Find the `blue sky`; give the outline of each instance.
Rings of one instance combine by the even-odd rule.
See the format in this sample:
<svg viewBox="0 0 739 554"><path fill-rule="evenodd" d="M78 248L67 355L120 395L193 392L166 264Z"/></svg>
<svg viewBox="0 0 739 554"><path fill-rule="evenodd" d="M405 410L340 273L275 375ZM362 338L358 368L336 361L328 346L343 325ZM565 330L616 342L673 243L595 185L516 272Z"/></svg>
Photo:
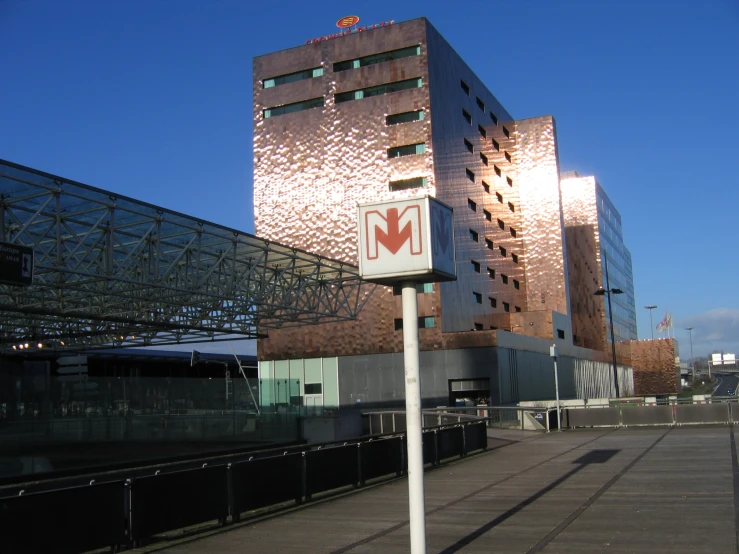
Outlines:
<svg viewBox="0 0 739 554"><path fill-rule="evenodd" d="M735 0L625 0L621 2L582 0L496 2L491 0L404 2L393 1L253 2L231 0L0 0L0 157L249 232L253 231L251 131L251 61L254 56L303 44L306 39L333 32L337 18L356 13L365 24L427 16L515 118L553 114L557 121L561 167L595 175L621 212L626 243L632 251L640 338L650 337L647 304L656 304L655 325L668 307L674 317L684 359L690 355L686 327L692 325L695 356L717 349L739 352L739 257L736 250L739 195L739 134L739 3Z"/></svg>

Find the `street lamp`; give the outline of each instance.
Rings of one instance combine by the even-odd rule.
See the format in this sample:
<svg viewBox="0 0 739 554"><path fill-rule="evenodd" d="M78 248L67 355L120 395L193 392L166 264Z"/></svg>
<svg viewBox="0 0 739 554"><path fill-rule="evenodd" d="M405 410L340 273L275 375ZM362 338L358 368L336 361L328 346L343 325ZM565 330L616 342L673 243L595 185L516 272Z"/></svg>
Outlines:
<svg viewBox="0 0 739 554"><path fill-rule="evenodd" d="M694 359L693 355L692 336L692 331L695 327L690 327L685 329L689 331L690 338L691 354L691 375L694 382L695 379L695 374Z"/></svg>
<svg viewBox="0 0 739 554"><path fill-rule="evenodd" d="M610 288L607 257L605 251L603 251L604 260L605 262L606 284L606 288L601 288L593 294L599 296L607 295L608 299L608 303L610 326L610 330L612 346L613 372L616 398L619 398L619 389L617 367L615 342L613 320L613 316L611 298L611 294L623 294L622 290L618 288Z"/></svg>
<svg viewBox="0 0 739 554"><path fill-rule="evenodd" d="M655 305L648 305L644 308L649 310L650 318L650 323L651 335L652 341L654 338L654 329L652 317L652 310L657 308L659 306Z"/></svg>

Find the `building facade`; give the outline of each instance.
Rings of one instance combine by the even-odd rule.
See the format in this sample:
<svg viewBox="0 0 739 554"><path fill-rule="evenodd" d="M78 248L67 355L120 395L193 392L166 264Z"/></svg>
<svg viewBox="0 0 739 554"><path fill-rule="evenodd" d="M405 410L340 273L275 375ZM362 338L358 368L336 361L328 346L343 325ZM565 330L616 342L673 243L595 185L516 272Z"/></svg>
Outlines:
<svg viewBox="0 0 739 554"><path fill-rule="evenodd" d="M587 359L597 364L609 359L601 350L588 350L573 344L569 268L561 192L555 120L550 116L515 120L425 17L316 42L254 58L254 206L256 235L357 264L356 204L430 194L454 208L457 281L419 285L419 337L425 368L438 368L422 378L433 387L424 398L449 399L452 388L476 387L498 402L519 400L525 379L538 394L549 394L549 385L541 387L530 379L534 366L549 370L548 347L554 340L573 361L569 366L574 371L575 359ZM390 287L366 285L372 297L356 321L270 332L257 346L265 378L291 377L291 366L329 359L331 388L339 382L341 403L353 402L352 393L362 401L375 401L358 392L375 386L350 377L348 367L362 368L363 374L381 375L383 368L394 368L403 346L400 292ZM522 372L517 360L524 352L535 353ZM384 402L388 394L378 392L375 400Z"/></svg>

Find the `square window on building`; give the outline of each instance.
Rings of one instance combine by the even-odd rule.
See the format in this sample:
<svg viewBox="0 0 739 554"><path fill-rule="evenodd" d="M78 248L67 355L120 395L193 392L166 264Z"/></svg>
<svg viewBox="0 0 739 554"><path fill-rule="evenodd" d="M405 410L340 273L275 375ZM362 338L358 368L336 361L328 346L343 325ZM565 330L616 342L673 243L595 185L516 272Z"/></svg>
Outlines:
<svg viewBox="0 0 739 554"><path fill-rule="evenodd" d="M502 128L504 135L508 138L510 138L510 134L506 127L504 125Z"/></svg>
<svg viewBox="0 0 739 554"><path fill-rule="evenodd" d="M422 294L426 294L433 293L434 287L433 283L425 283L417 285L417 292Z"/></svg>
<svg viewBox="0 0 739 554"><path fill-rule="evenodd" d="M514 253L512 253L511 256L514 263L518 264L518 255Z"/></svg>
<svg viewBox="0 0 739 554"><path fill-rule="evenodd" d="M482 294L481 294L477 292L473 292L473 299L476 303L481 304L482 304Z"/></svg>
<svg viewBox="0 0 739 554"><path fill-rule="evenodd" d="M489 113L492 122L497 126L498 124L498 119L496 115L492 112Z"/></svg>
<svg viewBox="0 0 739 554"><path fill-rule="evenodd" d="M492 139L492 144L495 150L498 151L500 150L500 147L498 142L494 139Z"/></svg>
<svg viewBox="0 0 739 554"><path fill-rule="evenodd" d="M497 306L497 300L493 297L489 297L489 305L494 308L498 307Z"/></svg>
<svg viewBox="0 0 739 554"><path fill-rule="evenodd" d="M508 276L504 274L501 274L501 279L504 284L508 284Z"/></svg>
<svg viewBox="0 0 739 554"><path fill-rule="evenodd" d="M468 97L470 94L470 89L468 85L462 80L460 81L462 90L463 90Z"/></svg>
<svg viewBox="0 0 739 554"><path fill-rule="evenodd" d="M419 329L429 329L435 327L434 318L433 316L429 316L425 317L418 317L418 325Z"/></svg>
<svg viewBox="0 0 739 554"><path fill-rule="evenodd" d="M483 210L485 218L488 221L492 221L492 214L486 210Z"/></svg>
<svg viewBox="0 0 739 554"><path fill-rule="evenodd" d="M475 182L475 173L468 169L466 169L466 175L469 180L473 182Z"/></svg>
<svg viewBox="0 0 739 554"><path fill-rule="evenodd" d="M471 153L475 152L474 151L474 148L471 142L466 139L464 139L464 144L466 149Z"/></svg>
<svg viewBox="0 0 739 554"><path fill-rule="evenodd" d="M404 329L403 328L403 319L401 318L395 318L394 321L394 327L396 331Z"/></svg>
<svg viewBox="0 0 739 554"><path fill-rule="evenodd" d="M515 307L515 312L520 312L523 310L520 307L516 306Z"/></svg>
<svg viewBox="0 0 739 554"><path fill-rule="evenodd" d="M514 279L513 280L513 285L515 289L520 289L520 282L518 280Z"/></svg>
<svg viewBox="0 0 739 554"><path fill-rule="evenodd" d="M467 123L471 125L472 123L472 118L471 116L466 110L462 109L463 116L467 122Z"/></svg>
<svg viewBox="0 0 739 554"><path fill-rule="evenodd" d="M471 266L473 271L477 273L480 273L480 263L474 260L471 260Z"/></svg>
<svg viewBox="0 0 739 554"><path fill-rule="evenodd" d="M510 233L512 237L517 237L517 231L513 228L509 228Z"/></svg>
<svg viewBox="0 0 739 554"><path fill-rule="evenodd" d="M476 331L483 330L484 328L483 324L479 323L475 322L477 323L474 323L474 328Z"/></svg>
<svg viewBox="0 0 739 554"><path fill-rule="evenodd" d="M507 180L508 185L512 187L513 185L513 181L510 177L506 177L506 182Z"/></svg>
<svg viewBox="0 0 739 554"><path fill-rule="evenodd" d="M485 130L482 126L478 125L478 130L481 136L485 139L487 136L487 134Z"/></svg>
<svg viewBox="0 0 739 554"><path fill-rule="evenodd" d="M512 159L509 153L507 152L504 153L505 158L508 162L512 162Z"/></svg>
<svg viewBox="0 0 739 554"><path fill-rule="evenodd" d="M500 229L505 229L505 224L502 220L498 219L497 222Z"/></svg>
<svg viewBox="0 0 739 554"><path fill-rule="evenodd" d="M501 256L506 257L507 253L506 249L504 247L500 246L499 247L499 251L501 255Z"/></svg>
<svg viewBox="0 0 739 554"><path fill-rule="evenodd" d="M469 232L471 240L476 241L474 242L479 242L479 236L478 232L475 231L471 229L470 228Z"/></svg>
<svg viewBox="0 0 739 554"><path fill-rule="evenodd" d="M488 249L493 250L494 248L493 241L489 239L486 238L485 241L486 246Z"/></svg>
<svg viewBox="0 0 739 554"><path fill-rule="evenodd" d="M511 212L515 212L515 207L510 201L508 204L509 209Z"/></svg>
<svg viewBox="0 0 739 554"><path fill-rule="evenodd" d="M469 199L468 200L468 208L473 211L476 212L476 209L477 205L473 200Z"/></svg>
<svg viewBox="0 0 739 554"><path fill-rule="evenodd" d="M478 97L476 97L476 102L479 108L484 112L485 110L485 105L483 101Z"/></svg>
<svg viewBox="0 0 739 554"><path fill-rule="evenodd" d="M488 275L491 279L495 279L496 275L495 269L488 267L487 269Z"/></svg>
<svg viewBox="0 0 739 554"><path fill-rule="evenodd" d="M499 203L503 203L503 197L500 193L496 192L496 197Z"/></svg>
<svg viewBox="0 0 739 554"><path fill-rule="evenodd" d="M499 177L502 176L502 172L500 168L496 165L495 164L494 169L495 172Z"/></svg>
<svg viewBox="0 0 739 554"><path fill-rule="evenodd" d="M558 339L565 339L565 331L560 329L557 329L557 333Z"/></svg>
<svg viewBox="0 0 739 554"><path fill-rule="evenodd" d="M489 184L488 184L484 181L482 181L482 186L484 190L486 193L490 193L490 188Z"/></svg>
<svg viewBox="0 0 739 554"><path fill-rule="evenodd" d="M488 158L482 153L480 153L480 158L483 164L486 166L488 165Z"/></svg>
<svg viewBox="0 0 739 554"><path fill-rule="evenodd" d="M510 304L506 302L503 302L503 307L505 312L510 312Z"/></svg>

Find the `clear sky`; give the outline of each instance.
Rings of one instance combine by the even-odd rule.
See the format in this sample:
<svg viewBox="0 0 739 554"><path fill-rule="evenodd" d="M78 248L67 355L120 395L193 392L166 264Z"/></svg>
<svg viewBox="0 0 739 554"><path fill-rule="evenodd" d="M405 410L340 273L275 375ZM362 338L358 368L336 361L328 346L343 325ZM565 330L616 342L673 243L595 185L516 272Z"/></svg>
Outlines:
<svg viewBox="0 0 739 554"><path fill-rule="evenodd" d="M568 0L364 1L128 0L0 0L0 158L38 169L253 233L252 192L252 57L303 44L307 39L334 32L337 18L356 13L365 24L427 16L516 119L551 114L557 119L561 167L596 176L621 213L626 243L632 252L640 339L651 336L646 304L656 304L655 325L667 309L673 313L683 358L690 357L686 326L694 326L693 343L696 357L718 348L739 353L739 258L737 254L739 206L739 3L735 0Z"/></svg>

